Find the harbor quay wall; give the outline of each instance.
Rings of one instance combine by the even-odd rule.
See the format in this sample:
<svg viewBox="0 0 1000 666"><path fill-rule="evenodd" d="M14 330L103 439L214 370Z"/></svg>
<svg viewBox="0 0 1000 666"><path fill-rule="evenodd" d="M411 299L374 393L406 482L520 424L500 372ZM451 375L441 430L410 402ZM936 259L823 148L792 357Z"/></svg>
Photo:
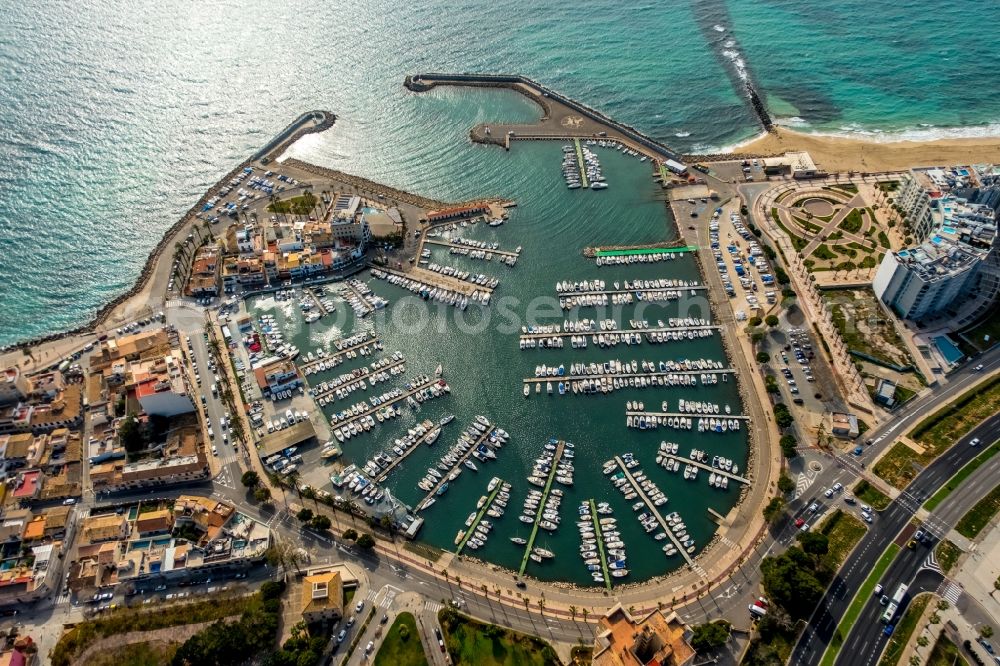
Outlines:
<svg viewBox="0 0 1000 666"><path fill-rule="evenodd" d="M262 151L258 151L225 174L196 201L164 234L148 256L142 270L131 288L109 301L96 312L90 321L75 328L16 343L9 348L23 350L70 336L90 333L94 332L108 321L116 308L141 292L152 278L158 261L188 223L192 222L215 191L257 160ZM328 111L316 110L307 112L301 115L267 144L272 154L277 148L283 149L303 136L330 128L334 124L336 116ZM320 122L311 126L307 123L321 117Z"/></svg>
<svg viewBox="0 0 1000 666"><path fill-rule="evenodd" d="M535 90L539 96L552 99L603 125L616 131L666 158L681 162L684 158L678 153L634 128L614 120L598 110L540 84L526 76L510 74L468 74L425 73L407 76L403 84L409 89L417 92L429 90L437 85L465 85L515 88L519 85L526 86ZM548 113L546 106L542 105Z"/></svg>

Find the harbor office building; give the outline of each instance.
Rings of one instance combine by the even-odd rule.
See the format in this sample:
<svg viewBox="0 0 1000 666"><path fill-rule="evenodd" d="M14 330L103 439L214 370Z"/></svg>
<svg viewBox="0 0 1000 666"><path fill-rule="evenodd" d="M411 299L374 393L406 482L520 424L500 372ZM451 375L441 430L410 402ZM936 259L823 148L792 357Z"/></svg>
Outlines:
<svg viewBox="0 0 1000 666"><path fill-rule="evenodd" d="M992 176L992 166L983 178L973 167L957 167L950 169L912 170L904 179L898 201L919 244L898 251L886 253L874 279L873 288L880 300L901 318L914 320L949 313L955 316L965 300L974 299L973 312L983 313L995 300L1000 289L1000 256L997 249L997 211L1000 206L1000 183Z"/></svg>

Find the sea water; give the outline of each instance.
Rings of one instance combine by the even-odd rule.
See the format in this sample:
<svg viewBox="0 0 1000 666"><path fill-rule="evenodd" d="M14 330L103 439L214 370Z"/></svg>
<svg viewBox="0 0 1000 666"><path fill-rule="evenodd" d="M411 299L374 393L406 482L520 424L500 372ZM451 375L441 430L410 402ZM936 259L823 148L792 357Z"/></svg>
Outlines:
<svg viewBox="0 0 1000 666"><path fill-rule="evenodd" d="M149 3L132 0L78 4L27 0L7 5L0 31L0 73L4 104L0 131L0 345L84 323L104 302L129 289L159 237L214 181L306 109L327 108L340 116L332 132L305 140L299 155L423 194L449 198L485 193L531 198L539 184L485 157L492 149L467 144L469 122L534 113L523 101L457 89L416 96L401 87L405 74L421 71L500 71L524 73L604 111L681 150L708 150L750 137L759 130L733 69L740 65L780 120L810 130L840 133L893 133L924 138L942 133L990 133L1000 111L989 63L997 51L978 27L998 24L1000 5L980 2L972 14L962 5L784 0L695 0L685 3L551 2L474 3L433 0L324 3L294 2ZM522 171L541 167L521 162Z"/></svg>

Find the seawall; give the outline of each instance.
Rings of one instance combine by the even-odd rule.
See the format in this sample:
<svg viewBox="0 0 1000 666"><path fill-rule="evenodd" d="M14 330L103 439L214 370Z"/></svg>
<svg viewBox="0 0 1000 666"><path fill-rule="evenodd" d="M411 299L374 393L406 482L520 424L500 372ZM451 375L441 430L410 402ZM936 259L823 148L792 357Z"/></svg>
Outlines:
<svg viewBox="0 0 1000 666"><path fill-rule="evenodd" d="M69 336L91 333L108 321L116 308L141 292L152 278L157 262L165 251L169 249L181 231L192 221L215 191L255 161L269 155L278 154L304 135L325 130L333 126L336 116L328 111L317 110L304 113L283 130L263 148L226 173L195 202L164 234L148 256L142 270L131 288L108 302L98 310L90 321L75 328L12 344L8 349L25 349Z"/></svg>
<svg viewBox="0 0 1000 666"><path fill-rule="evenodd" d="M457 74L437 73L425 73L405 76L404 86L415 92L427 91L438 85L452 85L511 88L524 94L524 88L535 90L536 95L527 95L536 101L547 98L558 102L595 122L608 127L666 159L682 162L683 156L665 145L651 138L634 128L614 120L598 110L549 88L525 76L513 74L487 74L461 73ZM545 103L539 102L548 117L550 113Z"/></svg>

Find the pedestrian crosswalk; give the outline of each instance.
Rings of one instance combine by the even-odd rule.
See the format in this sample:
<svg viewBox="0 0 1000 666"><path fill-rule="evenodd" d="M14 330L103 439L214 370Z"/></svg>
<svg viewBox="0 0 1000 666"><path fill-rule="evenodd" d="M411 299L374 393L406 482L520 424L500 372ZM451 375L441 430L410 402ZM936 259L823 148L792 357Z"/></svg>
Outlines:
<svg viewBox="0 0 1000 666"><path fill-rule="evenodd" d="M963 593L963 589L957 584L949 580L945 580L938 588L937 594L954 606L957 604Z"/></svg>
<svg viewBox="0 0 1000 666"><path fill-rule="evenodd" d="M444 607L440 603L432 601L426 601L425 604L425 609L430 612L436 615Z"/></svg>

